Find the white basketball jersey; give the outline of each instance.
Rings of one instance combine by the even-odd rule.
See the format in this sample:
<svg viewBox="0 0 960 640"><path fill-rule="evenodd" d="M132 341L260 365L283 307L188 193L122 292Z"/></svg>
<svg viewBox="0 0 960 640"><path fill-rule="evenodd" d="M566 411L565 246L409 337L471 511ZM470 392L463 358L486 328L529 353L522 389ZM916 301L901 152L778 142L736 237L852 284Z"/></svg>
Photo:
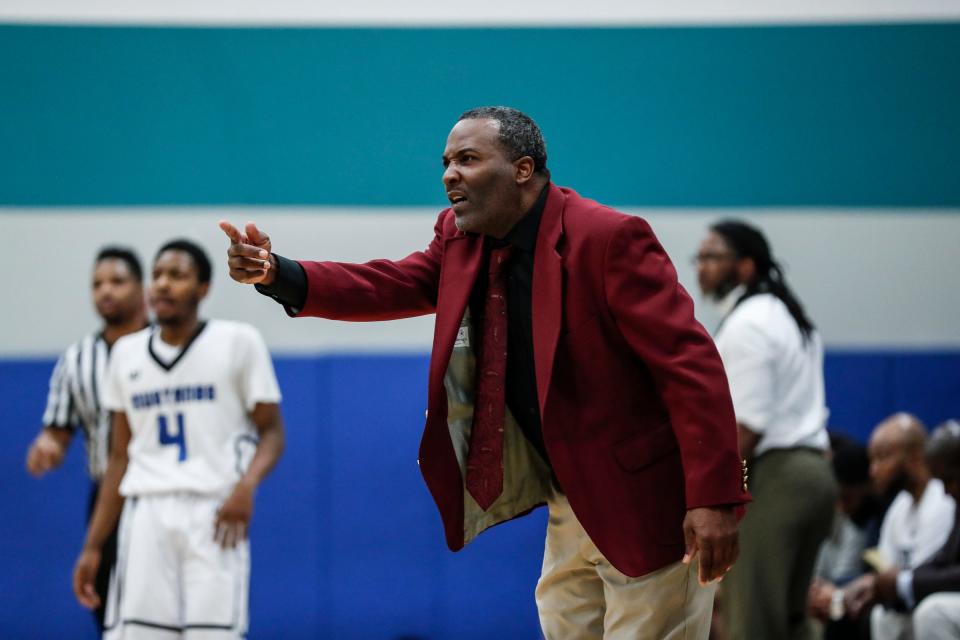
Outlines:
<svg viewBox="0 0 960 640"><path fill-rule="evenodd" d="M120 494L129 496L182 491L223 496L230 492L245 470L256 447L257 431L249 416L257 403L280 403L280 393L269 354L261 335L251 325L212 319L171 359L164 358L171 348L160 341L159 328L152 327L119 339L112 350L103 400L106 409L126 412L132 435L128 450L128 466L120 487Z"/></svg>

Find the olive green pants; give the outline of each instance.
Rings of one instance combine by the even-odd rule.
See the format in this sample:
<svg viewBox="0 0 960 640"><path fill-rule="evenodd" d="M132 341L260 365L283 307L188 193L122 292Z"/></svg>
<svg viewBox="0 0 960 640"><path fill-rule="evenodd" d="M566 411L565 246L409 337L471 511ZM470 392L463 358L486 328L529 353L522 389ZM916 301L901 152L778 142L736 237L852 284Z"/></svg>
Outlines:
<svg viewBox="0 0 960 640"><path fill-rule="evenodd" d="M765 452L752 463L750 472L752 501L740 526L740 557L721 583L720 607L729 640L790 640L811 638L812 629L806 616L807 596L818 550L830 531L837 497L837 487L828 461L822 453L808 449L784 449Z"/></svg>

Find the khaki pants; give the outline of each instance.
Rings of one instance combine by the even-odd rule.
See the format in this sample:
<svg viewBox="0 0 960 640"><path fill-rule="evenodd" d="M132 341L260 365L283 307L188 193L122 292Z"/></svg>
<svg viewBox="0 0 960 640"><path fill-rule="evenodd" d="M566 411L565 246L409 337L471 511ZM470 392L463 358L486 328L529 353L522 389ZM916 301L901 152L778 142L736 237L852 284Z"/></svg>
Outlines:
<svg viewBox="0 0 960 640"><path fill-rule="evenodd" d="M679 562L638 578L627 577L612 566L596 548L576 518L565 497L554 493L549 502L549 516L542 573L536 589L536 598L542 629L547 640L590 640L602 638L609 640L705 640L709 633L715 585L704 587L698 585L696 562L686 566Z"/></svg>

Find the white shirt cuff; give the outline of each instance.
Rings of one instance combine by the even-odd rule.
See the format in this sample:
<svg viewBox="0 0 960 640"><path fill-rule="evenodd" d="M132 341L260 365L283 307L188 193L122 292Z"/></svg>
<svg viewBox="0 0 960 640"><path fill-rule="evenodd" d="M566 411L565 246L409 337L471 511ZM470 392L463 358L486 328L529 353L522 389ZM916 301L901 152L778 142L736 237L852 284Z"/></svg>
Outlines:
<svg viewBox="0 0 960 640"><path fill-rule="evenodd" d="M896 582L896 586L897 594L906 605L908 609L913 609L916 604L913 591L913 571L909 569L900 571L897 575Z"/></svg>

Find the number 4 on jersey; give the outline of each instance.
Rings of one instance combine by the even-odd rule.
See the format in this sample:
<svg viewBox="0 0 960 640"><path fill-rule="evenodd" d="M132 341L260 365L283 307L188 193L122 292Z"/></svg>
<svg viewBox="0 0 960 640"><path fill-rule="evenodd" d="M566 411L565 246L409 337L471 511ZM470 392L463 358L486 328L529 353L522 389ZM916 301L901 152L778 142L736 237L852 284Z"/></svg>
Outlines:
<svg viewBox="0 0 960 640"><path fill-rule="evenodd" d="M186 458L186 446L185 437L184 418L182 413L176 413L177 430L175 434L171 434L168 428L168 423L167 416L162 414L158 416L159 430L159 443L162 445L178 445L179 449L178 461L183 462Z"/></svg>

